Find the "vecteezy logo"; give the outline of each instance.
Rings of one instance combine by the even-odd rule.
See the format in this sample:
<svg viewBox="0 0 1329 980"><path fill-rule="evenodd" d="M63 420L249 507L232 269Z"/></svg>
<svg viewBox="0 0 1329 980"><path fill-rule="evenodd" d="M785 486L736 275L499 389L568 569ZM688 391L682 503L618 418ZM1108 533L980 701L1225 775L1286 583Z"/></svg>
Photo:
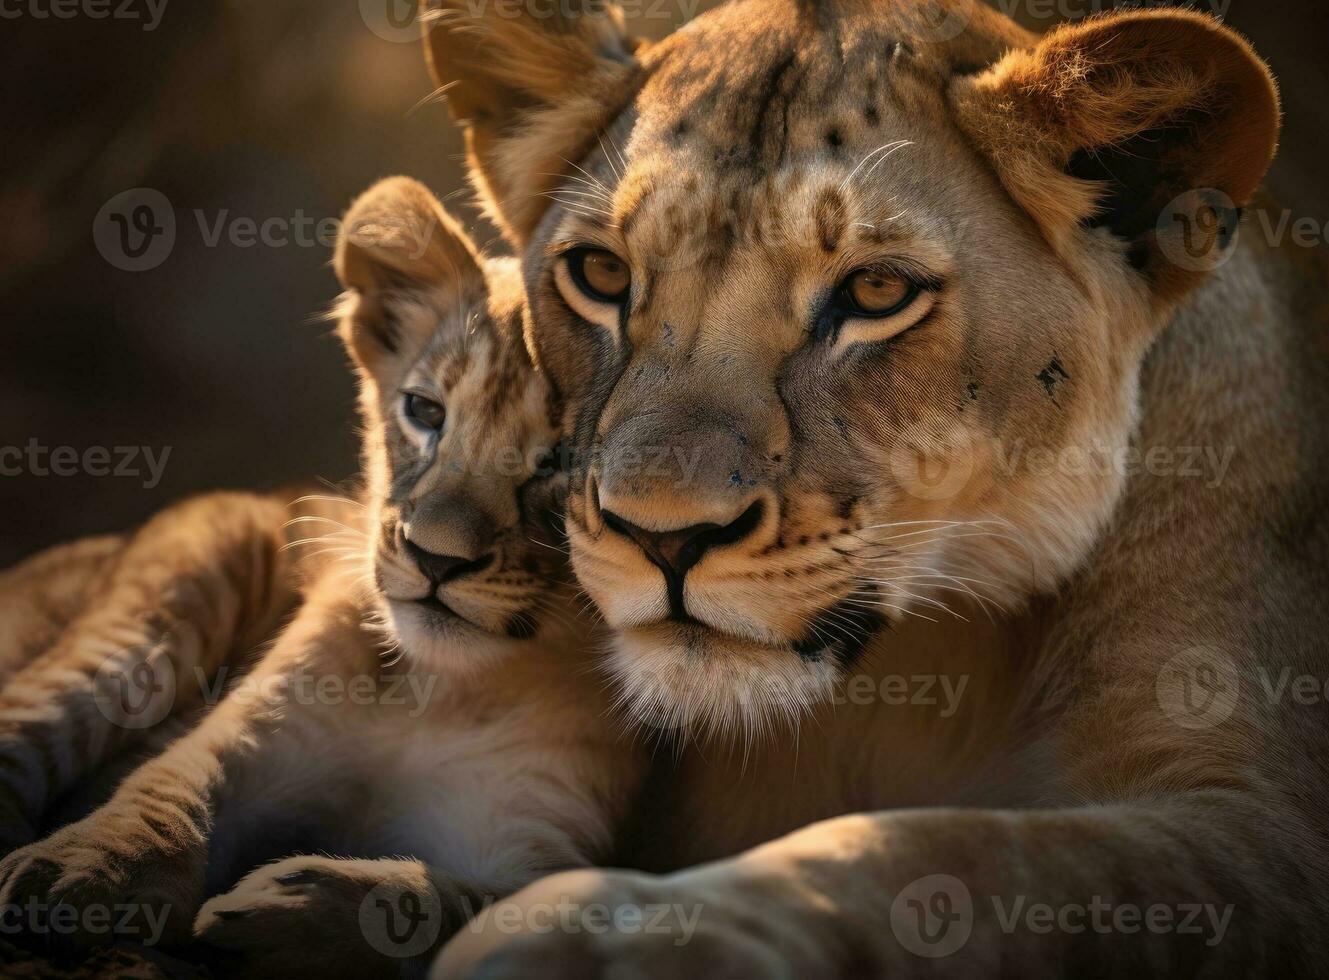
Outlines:
<svg viewBox="0 0 1329 980"><path fill-rule="evenodd" d="M360 0L359 7L362 20L373 33L385 40L396 43L419 43L423 34L419 18L419 4L414 0Z"/></svg>
<svg viewBox="0 0 1329 980"><path fill-rule="evenodd" d="M1157 676L1156 695L1161 708L1173 722L1181 727L1194 730L1211 727L1225 721L1235 709L1240 689L1239 673L1231 657L1212 647L1199 646L1186 649L1169 659Z"/></svg>
<svg viewBox="0 0 1329 980"><path fill-rule="evenodd" d="M905 949L920 957L935 958L950 956L963 947L971 935L973 923L973 905L967 886L959 879L951 875L935 874L917 879L907 885L894 899L891 909L891 925L896 938Z"/></svg>
<svg viewBox="0 0 1329 980"><path fill-rule="evenodd" d="M1208 272L1224 264L1234 253L1239 227L1240 212L1231 198L1213 187L1187 191L1171 200L1161 213L1155 231L1159 249L1171 263L1189 271Z"/></svg>
<svg viewBox="0 0 1329 980"><path fill-rule="evenodd" d="M386 956L397 958L416 957L430 950L440 938L443 922L442 903L436 891L430 886L415 890L396 883L384 882L372 888L362 901L359 913L359 922L362 933L373 948Z"/></svg>
<svg viewBox="0 0 1329 980"><path fill-rule="evenodd" d="M176 239L176 219L171 203L161 192L151 188L137 188L117 194L103 206L94 220L93 229L94 242L101 256L115 268L130 272L148 271L162 264L171 253Z"/></svg>
<svg viewBox="0 0 1329 980"><path fill-rule="evenodd" d="M160 723L170 714L175 704L176 688L174 669L165 653L165 641L152 645L144 645L107 658L94 677L94 700L101 714L112 724L125 729L138 730L150 728Z"/></svg>
<svg viewBox="0 0 1329 980"><path fill-rule="evenodd" d="M967 429L958 428L939 434L919 424L903 431L894 443L889 456L889 468L903 491L913 498L931 501L951 499L965 489L974 473L977 448Z"/></svg>

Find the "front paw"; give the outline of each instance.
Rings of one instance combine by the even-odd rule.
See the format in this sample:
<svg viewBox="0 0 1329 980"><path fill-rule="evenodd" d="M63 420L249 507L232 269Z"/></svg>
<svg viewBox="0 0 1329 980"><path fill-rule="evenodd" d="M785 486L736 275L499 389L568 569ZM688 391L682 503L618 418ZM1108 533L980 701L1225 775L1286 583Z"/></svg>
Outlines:
<svg viewBox="0 0 1329 980"><path fill-rule="evenodd" d="M94 947L123 942L157 945L187 936L202 880L202 858L161 846L161 834L132 815L106 815L71 824L47 838L14 851L0 862L0 921L8 936L24 945L59 958L69 958Z"/></svg>
<svg viewBox="0 0 1329 980"><path fill-rule="evenodd" d="M711 894L684 886L678 879L615 871L587 870L553 875L487 908L450 941L432 967L431 980L526 978L538 976L547 980L592 980L596 978L631 977L635 980L676 980L680 978L716 980L792 980L797 975L781 957L760 926L762 908L740 909L715 900Z"/></svg>
<svg viewBox="0 0 1329 980"><path fill-rule="evenodd" d="M214 965L219 973L248 978L318 975L322 978L394 977L421 964L456 925L454 915L448 914L424 864L400 860L350 860L298 855L252 871L230 891L205 903L193 925L196 938L224 954Z"/></svg>

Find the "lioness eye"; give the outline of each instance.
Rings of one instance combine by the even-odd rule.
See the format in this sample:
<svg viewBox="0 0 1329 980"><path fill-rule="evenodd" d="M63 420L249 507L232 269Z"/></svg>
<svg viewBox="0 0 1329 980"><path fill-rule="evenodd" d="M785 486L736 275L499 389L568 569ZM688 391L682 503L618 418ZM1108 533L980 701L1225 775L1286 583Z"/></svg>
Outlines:
<svg viewBox="0 0 1329 980"><path fill-rule="evenodd" d="M567 254L569 270L575 283L590 298L599 302L620 304L626 300L631 283L631 274L626 262L607 250L595 248L578 248Z"/></svg>
<svg viewBox="0 0 1329 980"><path fill-rule="evenodd" d="M894 274L867 269L854 272L846 279L840 290L840 302L843 312L851 316L877 317L890 315L904 308L915 298L919 290L916 285L904 278Z"/></svg>
<svg viewBox="0 0 1329 980"><path fill-rule="evenodd" d="M446 419L446 410L442 404L415 393L407 393L405 397L405 404L404 408L406 416L428 429L437 431L442 428Z"/></svg>

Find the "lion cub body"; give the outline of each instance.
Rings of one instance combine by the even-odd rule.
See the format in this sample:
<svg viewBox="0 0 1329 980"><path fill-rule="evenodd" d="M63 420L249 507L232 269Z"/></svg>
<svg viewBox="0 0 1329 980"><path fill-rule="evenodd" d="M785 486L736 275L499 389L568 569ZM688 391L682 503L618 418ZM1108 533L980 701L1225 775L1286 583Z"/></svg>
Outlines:
<svg viewBox="0 0 1329 980"><path fill-rule="evenodd" d="M34 658L4 692L12 705L27 690L31 705L0 720L1 802L39 826L58 792L97 773L103 751L61 763L35 790L23 766L48 754L46 736L87 715L103 744L145 727L104 708L117 680L171 693L157 722L169 728L188 706L215 704L193 729L127 777L106 804L0 863L0 905L75 906L141 900L158 925L145 941L197 937L242 958L247 975L287 976L317 967L326 976L389 975L416 968L482 906L555 869L584 866L605 858L641 771L634 751L605 720L608 698L589 668L594 639L576 617L549 524L557 519L559 477L547 457L556 440L547 394L521 343L514 265L480 257L425 188L399 177L374 187L351 210L337 266L350 292L341 329L362 379L367 488L362 501L312 496L289 511L262 497L218 497L174 508L129 543L92 543L77 554L91 575L119 548L109 590L94 595L119 627L97 632L76 621L59 648ZM251 619L276 626L270 607L287 610L299 591L299 610L250 670L239 671ZM25 637L52 627L16 592L13 621ZM30 591L61 580L56 555L40 565ZM154 638L118 656L106 646L126 633ZM75 947L98 942L98 933L83 928L64 937ZM137 739L139 749L162 749L151 724ZM218 576L215 567L248 555L254 563ZM291 561L292 545L311 546L302 562Z"/></svg>

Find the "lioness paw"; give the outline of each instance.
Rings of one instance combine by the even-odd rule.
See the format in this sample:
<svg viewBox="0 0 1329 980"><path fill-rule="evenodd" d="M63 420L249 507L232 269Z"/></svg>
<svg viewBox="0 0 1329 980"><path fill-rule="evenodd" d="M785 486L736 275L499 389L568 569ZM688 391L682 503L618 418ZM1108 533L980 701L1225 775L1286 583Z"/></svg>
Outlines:
<svg viewBox="0 0 1329 980"><path fill-rule="evenodd" d="M550 980L590 980L615 977L648 980L683 977L704 977L724 980L791 980L795 975L770 944L746 926L754 919L750 914L733 915L704 896L675 887L669 879L626 872L590 870L556 874L488 907L449 942L431 969L431 980L456 980L481 976L488 980L521 980L536 976Z"/></svg>
<svg viewBox="0 0 1329 980"><path fill-rule="evenodd" d="M232 890L205 903L194 922L195 938L225 954L218 971L246 977L285 977L315 973L323 977L396 976L435 948L446 935L442 906L425 867L417 862L396 860L351 860L301 855L261 867L247 875Z"/></svg>

